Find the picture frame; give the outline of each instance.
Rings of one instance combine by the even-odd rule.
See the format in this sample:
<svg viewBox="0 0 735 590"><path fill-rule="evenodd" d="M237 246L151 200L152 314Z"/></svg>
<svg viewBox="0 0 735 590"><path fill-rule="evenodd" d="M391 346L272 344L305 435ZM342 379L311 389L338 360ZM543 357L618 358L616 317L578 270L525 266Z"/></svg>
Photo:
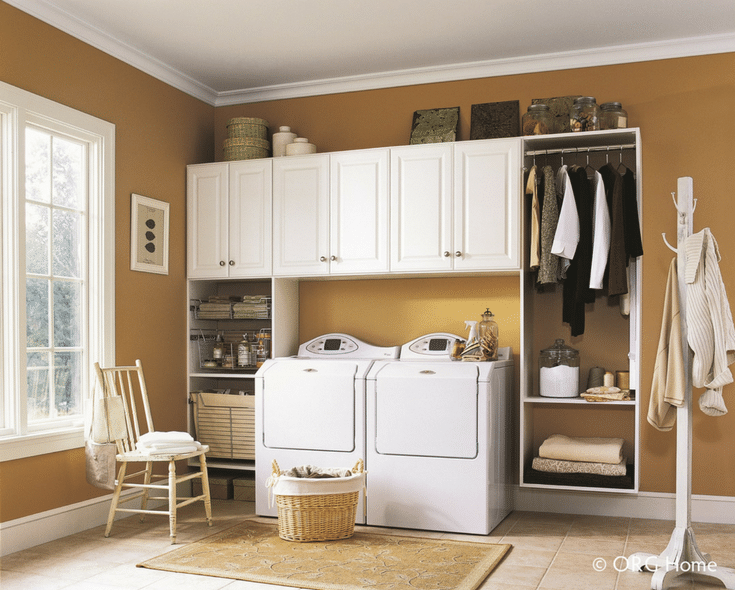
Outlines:
<svg viewBox="0 0 735 590"><path fill-rule="evenodd" d="M131 197L131 240L130 244L131 256L131 270L136 271L168 275L169 255L169 203L133 193Z"/></svg>

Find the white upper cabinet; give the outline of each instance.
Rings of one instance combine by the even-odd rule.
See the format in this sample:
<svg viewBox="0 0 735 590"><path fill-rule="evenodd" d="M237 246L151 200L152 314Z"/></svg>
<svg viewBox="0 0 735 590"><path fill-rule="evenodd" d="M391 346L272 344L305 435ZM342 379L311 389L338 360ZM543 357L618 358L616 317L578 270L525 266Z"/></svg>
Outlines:
<svg viewBox="0 0 735 590"><path fill-rule="evenodd" d="M294 156L274 158L273 201L273 273L277 276L313 276L328 272L329 252L329 154Z"/></svg>
<svg viewBox="0 0 735 590"><path fill-rule="evenodd" d="M386 148L335 153L330 156L330 239L329 272L333 274L384 273L389 271L389 186L388 163L389 152Z"/></svg>
<svg viewBox="0 0 735 590"><path fill-rule="evenodd" d="M275 276L309 276L335 274L388 273L389 206L388 149L380 149L274 159L274 256L273 271Z"/></svg>
<svg viewBox="0 0 735 590"><path fill-rule="evenodd" d="M454 145L453 257L455 270L519 270L521 266L521 177L521 142L516 138L502 140L490 140L463 142Z"/></svg>
<svg viewBox="0 0 735 590"><path fill-rule="evenodd" d="M425 271L448 270L453 269L452 214L452 144L446 143L391 148L391 271Z"/></svg>
<svg viewBox="0 0 735 590"><path fill-rule="evenodd" d="M272 168L270 160L250 160L230 163L191 165L187 169L187 266L189 278L227 278L262 277L271 275L271 232Z"/></svg>
<svg viewBox="0 0 735 590"><path fill-rule="evenodd" d="M467 142L410 146L391 149L391 218L392 228L391 251L391 272L470 270L476 271L519 270L521 265L521 250L520 141L514 138L506 140L482 140Z"/></svg>

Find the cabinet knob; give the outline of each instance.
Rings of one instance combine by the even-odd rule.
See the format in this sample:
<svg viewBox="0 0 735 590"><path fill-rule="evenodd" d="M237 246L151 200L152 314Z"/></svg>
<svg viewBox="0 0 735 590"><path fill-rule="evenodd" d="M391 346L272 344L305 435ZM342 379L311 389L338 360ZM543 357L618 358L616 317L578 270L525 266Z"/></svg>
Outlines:
<svg viewBox="0 0 735 590"><path fill-rule="evenodd" d="M229 263L230 266L234 266L235 264L234 260L230 260Z"/></svg>
<svg viewBox="0 0 735 590"><path fill-rule="evenodd" d="M327 260L328 259L324 256L321 256L319 260L322 262L326 262Z"/></svg>
<svg viewBox="0 0 735 590"><path fill-rule="evenodd" d="M224 261L220 261L220 266L225 266L225 262Z"/></svg>
<svg viewBox="0 0 735 590"><path fill-rule="evenodd" d="M445 256L443 257L448 257L450 256L450 252L449 251L445 251L443 255Z"/></svg>
<svg viewBox="0 0 735 590"><path fill-rule="evenodd" d="M337 259L338 258L334 255L333 254L330 258L331 261L336 261Z"/></svg>
<svg viewBox="0 0 735 590"><path fill-rule="evenodd" d="M455 253L455 257L461 257L462 255L463 254L459 251L456 251Z"/></svg>

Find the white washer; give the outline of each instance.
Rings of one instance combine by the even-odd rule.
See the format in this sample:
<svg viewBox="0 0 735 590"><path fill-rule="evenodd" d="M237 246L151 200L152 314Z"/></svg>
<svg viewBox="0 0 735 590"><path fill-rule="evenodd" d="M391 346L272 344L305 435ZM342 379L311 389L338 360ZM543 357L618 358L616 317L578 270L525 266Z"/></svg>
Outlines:
<svg viewBox="0 0 735 590"><path fill-rule="evenodd" d="M367 524L372 525L487 535L510 512L509 449L510 407L513 377L513 362L510 348L500 348L498 362L451 362L450 350L458 335L435 333L423 336L402 346L399 361L375 362L368 375L367 418Z"/></svg>
<svg viewBox="0 0 735 590"><path fill-rule="evenodd" d="M359 458L365 461L365 414L366 376L375 359L397 359L400 347L376 347L346 334L332 333L316 338L301 345L296 357L282 357L266 361L255 375L255 417L256 437L255 460L256 515L277 516L277 508L269 506L266 481L272 472L272 460L276 460L282 470L308 464L323 467L353 467ZM357 509L357 523L365 523L362 499Z"/></svg>

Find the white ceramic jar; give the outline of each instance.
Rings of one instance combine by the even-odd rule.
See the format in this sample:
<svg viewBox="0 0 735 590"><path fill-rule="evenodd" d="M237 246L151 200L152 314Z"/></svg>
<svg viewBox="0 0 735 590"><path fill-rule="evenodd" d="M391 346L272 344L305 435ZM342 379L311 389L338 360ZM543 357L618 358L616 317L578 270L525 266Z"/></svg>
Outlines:
<svg viewBox="0 0 735 590"><path fill-rule="evenodd" d="M272 137L272 153L273 157L286 156L286 146L291 143L297 138L297 134L292 132L289 126L279 126L279 132L274 133Z"/></svg>
<svg viewBox="0 0 735 590"><path fill-rule="evenodd" d="M307 138L296 137L291 144L286 145L286 156L295 155L300 155L316 153L316 145L309 143Z"/></svg>

